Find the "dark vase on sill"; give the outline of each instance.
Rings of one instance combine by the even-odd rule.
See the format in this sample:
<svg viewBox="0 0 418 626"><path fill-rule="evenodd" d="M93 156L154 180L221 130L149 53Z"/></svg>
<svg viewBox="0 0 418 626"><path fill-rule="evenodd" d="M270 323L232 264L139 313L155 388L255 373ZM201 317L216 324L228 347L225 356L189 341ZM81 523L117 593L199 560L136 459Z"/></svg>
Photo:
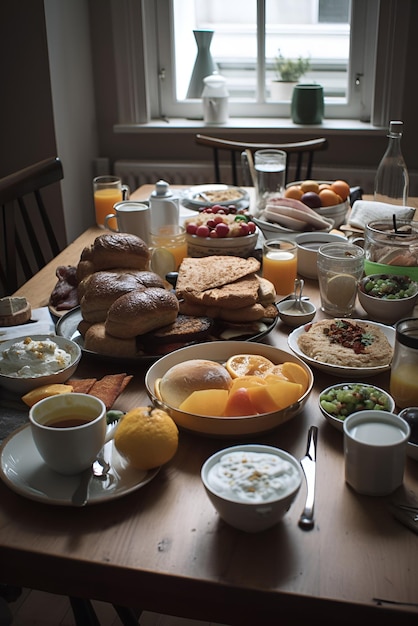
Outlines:
<svg viewBox="0 0 418 626"><path fill-rule="evenodd" d="M217 71L217 66L212 57L210 51L210 46L214 32L213 30L195 30L193 31L198 49L197 55L187 93L187 98L201 98L204 86L203 79Z"/></svg>
<svg viewBox="0 0 418 626"><path fill-rule="evenodd" d="M323 86L314 84L299 84L294 87L291 105L291 113L292 121L296 124L321 124L324 116L324 103Z"/></svg>

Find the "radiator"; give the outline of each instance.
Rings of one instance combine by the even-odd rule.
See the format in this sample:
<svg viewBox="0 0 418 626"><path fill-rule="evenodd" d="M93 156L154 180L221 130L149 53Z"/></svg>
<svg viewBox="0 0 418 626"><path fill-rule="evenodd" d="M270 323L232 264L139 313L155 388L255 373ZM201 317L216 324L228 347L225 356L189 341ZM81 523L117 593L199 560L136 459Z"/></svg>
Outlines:
<svg viewBox="0 0 418 626"><path fill-rule="evenodd" d="M143 184L153 184L161 179L166 180L169 184L196 185L214 182L214 172L212 162L180 162L174 163L125 160L119 160L114 163L114 174L118 176L133 190ZM373 192L375 170L371 168L341 168L329 166L314 166L314 177L318 180L330 180L343 179L348 181L351 186L360 186L366 194ZM230 168L229 163L221 164L221 172L222 180L229 184ZM289 180L293 180L290 171Z"/></svg>

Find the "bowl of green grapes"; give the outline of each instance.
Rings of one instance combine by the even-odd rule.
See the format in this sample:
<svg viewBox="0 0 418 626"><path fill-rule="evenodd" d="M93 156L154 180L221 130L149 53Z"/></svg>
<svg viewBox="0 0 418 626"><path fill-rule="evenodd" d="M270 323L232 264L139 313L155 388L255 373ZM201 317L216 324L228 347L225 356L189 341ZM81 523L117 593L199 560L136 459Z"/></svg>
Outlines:
<svg viewBox="0 0 418 626"><path fill-rule="evenodd" d="M363 410L379 410L393 412L395 408L395 402L391 395L384 390L374 385L365 383L353 382L346 382L333 385L325 389L320 393L319 402L320 409L325 418L333 427L342 432L344 419L352 413Z"/></svg>
<svg viewBox="0 0 418 626"><path fill-rule="evenodd" d="M358 298L361 305L368 315L369 319L388 324L392 324L412 313L418 298L418 284L409 277L404 275L376 274L372 274L364 277L360 282L358 289Z"/></svg>

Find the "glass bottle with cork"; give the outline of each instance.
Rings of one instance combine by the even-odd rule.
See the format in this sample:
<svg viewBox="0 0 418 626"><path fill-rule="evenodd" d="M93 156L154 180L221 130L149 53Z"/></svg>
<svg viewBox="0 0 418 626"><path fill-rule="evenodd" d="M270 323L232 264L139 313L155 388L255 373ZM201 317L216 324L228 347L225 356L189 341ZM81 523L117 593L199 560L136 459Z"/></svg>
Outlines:
<svg viewBox="0 0 418 626"><path fill-rule="evenodd" d="M375 178L374 193L374 200L396 205L406 205L408 200L409 186L409 177L407 168L402 154L401 145L401 141L403 130L403 121L391 121L388 136L388 143L386 151L378 167Z"/></svg>

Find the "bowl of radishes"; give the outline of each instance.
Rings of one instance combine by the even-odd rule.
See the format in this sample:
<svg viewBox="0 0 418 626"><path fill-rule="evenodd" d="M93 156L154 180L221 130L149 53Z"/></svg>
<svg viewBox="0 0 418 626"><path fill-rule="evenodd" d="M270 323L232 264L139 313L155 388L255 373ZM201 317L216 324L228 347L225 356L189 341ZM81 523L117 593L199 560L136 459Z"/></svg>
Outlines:
<svg viewBox="0 0 418 626"><path fill-rule="evenodd" d="M228 207L217 205L202 209L194 216L187 218L184 223L188 248L188 255L192 257L202 257L216 255L238 256L245 257L249 256L255 249L259 235L259 230L249 214L232 205Z"/></svg>

